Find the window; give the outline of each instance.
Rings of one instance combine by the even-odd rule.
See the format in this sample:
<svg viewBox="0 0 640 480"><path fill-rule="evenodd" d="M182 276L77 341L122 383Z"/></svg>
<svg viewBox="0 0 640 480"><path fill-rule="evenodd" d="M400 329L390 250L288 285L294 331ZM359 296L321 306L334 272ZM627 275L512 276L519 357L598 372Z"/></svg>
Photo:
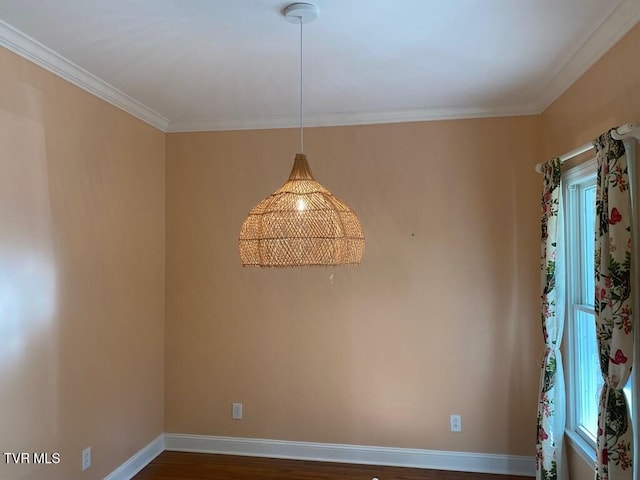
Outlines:
<svg viewBox="0 0 640 480"><path fill-rule="evenodd" d="M569 408L568 429L576 434L580 440L594 449L596 440L598 395L603 382L599 367L595 323L594 296L594 238L596 175L596 161L590 161L566 172L564 176L564 192L566 272L566 317L567 327L566 350L568 354L569 380L567 397Z"/></svg>
<svg viewBox="0 0 640 480"><path fill-rule="evenodd" d="M565 347L568 369L567 404L568 408L567 429L570 438L577 443L583 453L588 453L590 457L594 456L597 432L597 416L599 397L603 382L600 370L596 335L594 301L595 294L594 261L596 179L596 164L595 159L566 171L563 175L564 219L565 229L566 285L565 293L566 309L566 326ZM631 380L625 389L627 400L631 399Z"/></svg>

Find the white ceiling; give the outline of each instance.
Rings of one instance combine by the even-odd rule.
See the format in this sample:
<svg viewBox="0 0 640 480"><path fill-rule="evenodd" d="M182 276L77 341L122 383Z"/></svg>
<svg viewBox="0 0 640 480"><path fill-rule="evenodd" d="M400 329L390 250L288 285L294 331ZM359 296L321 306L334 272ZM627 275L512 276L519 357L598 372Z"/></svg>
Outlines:
<svg viewBox="0 0 640 480"><path fill-rule="evenodd" d="M313 0L320 9L320 18L304 27L305 93L305 125L336 125L540 113L640 19L640 0L329 0ZM0 43L165 131L215 130L297 126L299 102L299 26L286 22L280 11L290 2L275 0L0 0Z"/></svg>

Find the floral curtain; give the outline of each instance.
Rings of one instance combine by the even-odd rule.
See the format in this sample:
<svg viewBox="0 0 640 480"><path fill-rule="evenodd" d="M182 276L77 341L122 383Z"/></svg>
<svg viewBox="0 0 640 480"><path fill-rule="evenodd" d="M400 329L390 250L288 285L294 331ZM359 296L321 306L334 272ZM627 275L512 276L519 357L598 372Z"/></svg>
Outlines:
<svg viewBox="0 0 640 480"><path fill-rule="evenodd" d="M609 131L593 141L597 154L596 230L595 249L595 301L596 323L600 363L604 384L599 401L596 472L596 480L631 480L633 473L633 434L628 405L623 391L631 372L633 357L633 328L631 306L632 287L631 282L631 257L632 253L631 224L631 203L627 162L624 145L621 141L613 139Z"/></svg>
<svg viewBox="0 0 640 480"><path fill-rule="evenodd" d="M562 243L561 180L560 159L556 158L543 165L543 182L541 228L541 309L542 330L545 344L545 349L542 363L537 418L536 467L536 479L541 480L557 480L563 478L563 441L565 422L565 392L560 345L563 333L564 321L563 286L564 282L561 249Z"/></svg>

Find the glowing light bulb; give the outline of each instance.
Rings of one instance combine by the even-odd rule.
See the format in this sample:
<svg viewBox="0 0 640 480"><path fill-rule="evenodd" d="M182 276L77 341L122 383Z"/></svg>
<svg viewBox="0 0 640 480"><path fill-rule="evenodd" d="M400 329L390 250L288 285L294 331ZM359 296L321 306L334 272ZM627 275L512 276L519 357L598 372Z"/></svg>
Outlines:
<svg viewBox="0 0 640 480"><path fill-rule="evenodd" d="M307 203L305 199L303 198L299 198L296 202L296 207L299 212L301 212L307 210Z"/></svg>

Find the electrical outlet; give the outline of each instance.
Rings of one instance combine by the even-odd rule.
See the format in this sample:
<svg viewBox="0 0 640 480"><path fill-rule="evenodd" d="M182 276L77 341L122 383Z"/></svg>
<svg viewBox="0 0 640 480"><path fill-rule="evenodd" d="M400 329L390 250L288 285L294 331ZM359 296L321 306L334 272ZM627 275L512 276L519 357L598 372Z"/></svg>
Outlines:
<svg viewBox="0 0 640 480"><path fill-rule="evenodd" d="M91 465L91 447L89 447L82 451L82 469L83 471L88 469Z"/></svg>
<svg viewBox="0 0 640 480"><path fill-rule="evenodd" d="M243 417L243 407L242 403L233 403L232 406L232 418L234 419L241 420Z"/></svg>
<svg viewBox="0 0 640 480"><path fill-rule="evenodd" d="M462 430L461 419L461 415L454 414L456 415L450 415L450 431L453 432L461 432Z"/></svg>

